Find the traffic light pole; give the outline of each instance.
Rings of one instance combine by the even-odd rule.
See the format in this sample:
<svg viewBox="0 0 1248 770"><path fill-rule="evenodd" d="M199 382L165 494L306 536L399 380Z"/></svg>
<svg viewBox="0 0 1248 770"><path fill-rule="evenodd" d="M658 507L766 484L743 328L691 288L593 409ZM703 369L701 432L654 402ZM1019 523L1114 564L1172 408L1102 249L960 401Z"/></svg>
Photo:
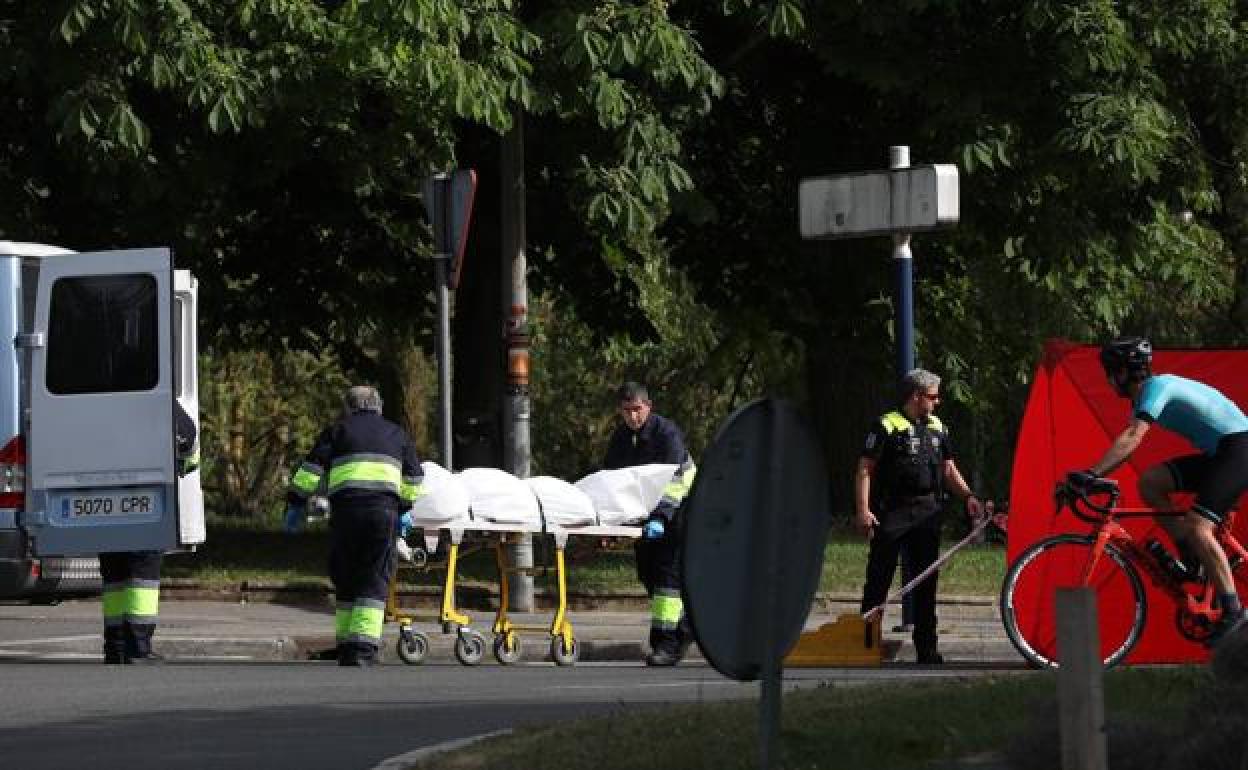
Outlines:
<svg viewBox="0 0 1248 770"><path fill-rule="evenodd" d="M528 478L531 472L529 358L529 333L527 321L526 194L524 175L524 154L523 109L512 107L513 128L503 137L501 155L503 292L504 302L506 365L506 389L503 420L504 468L518 478ZM509 583L509 605L518 611L527 612L534 609L534 591L533 576L522 571L533 566L532 536L516 534L508 547L510 566L521 569Z"/></svg>

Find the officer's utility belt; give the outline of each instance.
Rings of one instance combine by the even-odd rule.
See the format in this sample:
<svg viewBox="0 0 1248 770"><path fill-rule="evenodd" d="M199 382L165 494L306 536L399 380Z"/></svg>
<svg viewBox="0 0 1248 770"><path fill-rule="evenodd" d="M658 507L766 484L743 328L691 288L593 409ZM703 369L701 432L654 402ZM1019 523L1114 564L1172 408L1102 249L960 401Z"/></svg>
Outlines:
<svg viewBox="0 0 1248 770"><path fill-rule="evenodd" d="M891 508L927 502L934 502L938 500L938 495L934 492L930 492L922 495L891 495L883 499L884 507Z"/></svg>

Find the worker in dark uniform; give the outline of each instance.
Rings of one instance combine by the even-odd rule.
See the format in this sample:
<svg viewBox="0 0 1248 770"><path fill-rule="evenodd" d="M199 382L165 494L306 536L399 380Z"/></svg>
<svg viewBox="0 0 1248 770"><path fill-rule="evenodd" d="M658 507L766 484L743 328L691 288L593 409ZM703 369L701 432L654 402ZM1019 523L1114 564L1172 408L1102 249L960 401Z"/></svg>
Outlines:
<svg viewBox="0 0 1248 770"><path fill-rule="evenodd" d="M647 389L641 384L628 381L617 390L617 406L621 421L610 438L603 465L608 470L658 463L677 465L672 480L665 486L663 497L644 523L642 538L635 543L637 573L651 600L650 652L644 661L650 666L671 666L681 661L693 638L681 599L678 529L680 507L692 484L696 470L685 444L682 432L674 422L653 412Z"/></svg>
<svg viewBox="0 0 1248 770"><path fill-rule="evenodd" d="M395 557L395 535L398 518L422 492L423 472L412 441L403 429L381 416L382 401L375 387L353 386L345 393L343 417L324 430L292 479L288 494L289 507L304 508L308 497L316 491L323 475L328 474L327 488L331 511L330 524L331 544L329 570L336 597L335 630L338 663L342 666L367 666L377 663L384 621L384 606ZM288 508L287 520L293 518Z"/></svg>
<svg viewBox="0 0 1248 770"><path fill-rule="evenodd" d="M160 574L163 556L160 551L105 552L99 555L102 590L102 607L104 626L104 661L109 664L143 664L159 662L163 658L152 650L152 639L158 621ZM179 403L174 400L174 417L175 460L178 476L185 476L198 467L197 431L194 422Z"/></svg>
<svg viewBox="0 0 1248 770"><path fill-rule="evenodd" d="M940 377L917 368L908 373L902 382L902 407L881 416L870 428L855 474L856 525L871 540L861 609L865 613L885 602L894 576L901 547L909 547L915 576L938 559L942 496L947 488L966 501L969 514L977 518L983 511L982 503L965 482L954 461L954 453L947 429L933 413L939 399ZM937 574L931 575L914 589L914 621L913 640L919 664L942 664L937 645L935 604L937 589Z"/></svg>

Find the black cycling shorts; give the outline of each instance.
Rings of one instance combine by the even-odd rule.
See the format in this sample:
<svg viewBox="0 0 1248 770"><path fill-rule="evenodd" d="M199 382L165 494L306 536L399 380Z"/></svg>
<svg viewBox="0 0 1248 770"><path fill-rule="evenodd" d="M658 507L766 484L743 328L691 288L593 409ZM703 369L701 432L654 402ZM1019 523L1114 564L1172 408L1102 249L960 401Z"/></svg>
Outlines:
<svg viewBox="0 0 1248 770"><path fill-rule="evenodd" d="M1234 507L1240 497L1248 488L1248 431L1224 436L1219 442L1213 455L1194 454L1173 458L1165 463L1172 476L1176 489L1196 493L1193 511L1216 524L1221 524L1228 510Z"/></svg>

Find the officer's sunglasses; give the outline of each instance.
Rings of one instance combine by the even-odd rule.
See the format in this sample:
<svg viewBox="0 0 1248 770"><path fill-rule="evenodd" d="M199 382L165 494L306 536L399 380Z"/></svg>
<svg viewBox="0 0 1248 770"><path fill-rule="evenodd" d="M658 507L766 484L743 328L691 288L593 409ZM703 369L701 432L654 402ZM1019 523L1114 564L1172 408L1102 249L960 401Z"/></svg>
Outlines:
<svg viewBox="0 0 1248 770"><path fill-rule="evenodd" d="M938 393L923 393L922 396L927 400L934 403L937 403L941 401L941 395Z"/></svg>

